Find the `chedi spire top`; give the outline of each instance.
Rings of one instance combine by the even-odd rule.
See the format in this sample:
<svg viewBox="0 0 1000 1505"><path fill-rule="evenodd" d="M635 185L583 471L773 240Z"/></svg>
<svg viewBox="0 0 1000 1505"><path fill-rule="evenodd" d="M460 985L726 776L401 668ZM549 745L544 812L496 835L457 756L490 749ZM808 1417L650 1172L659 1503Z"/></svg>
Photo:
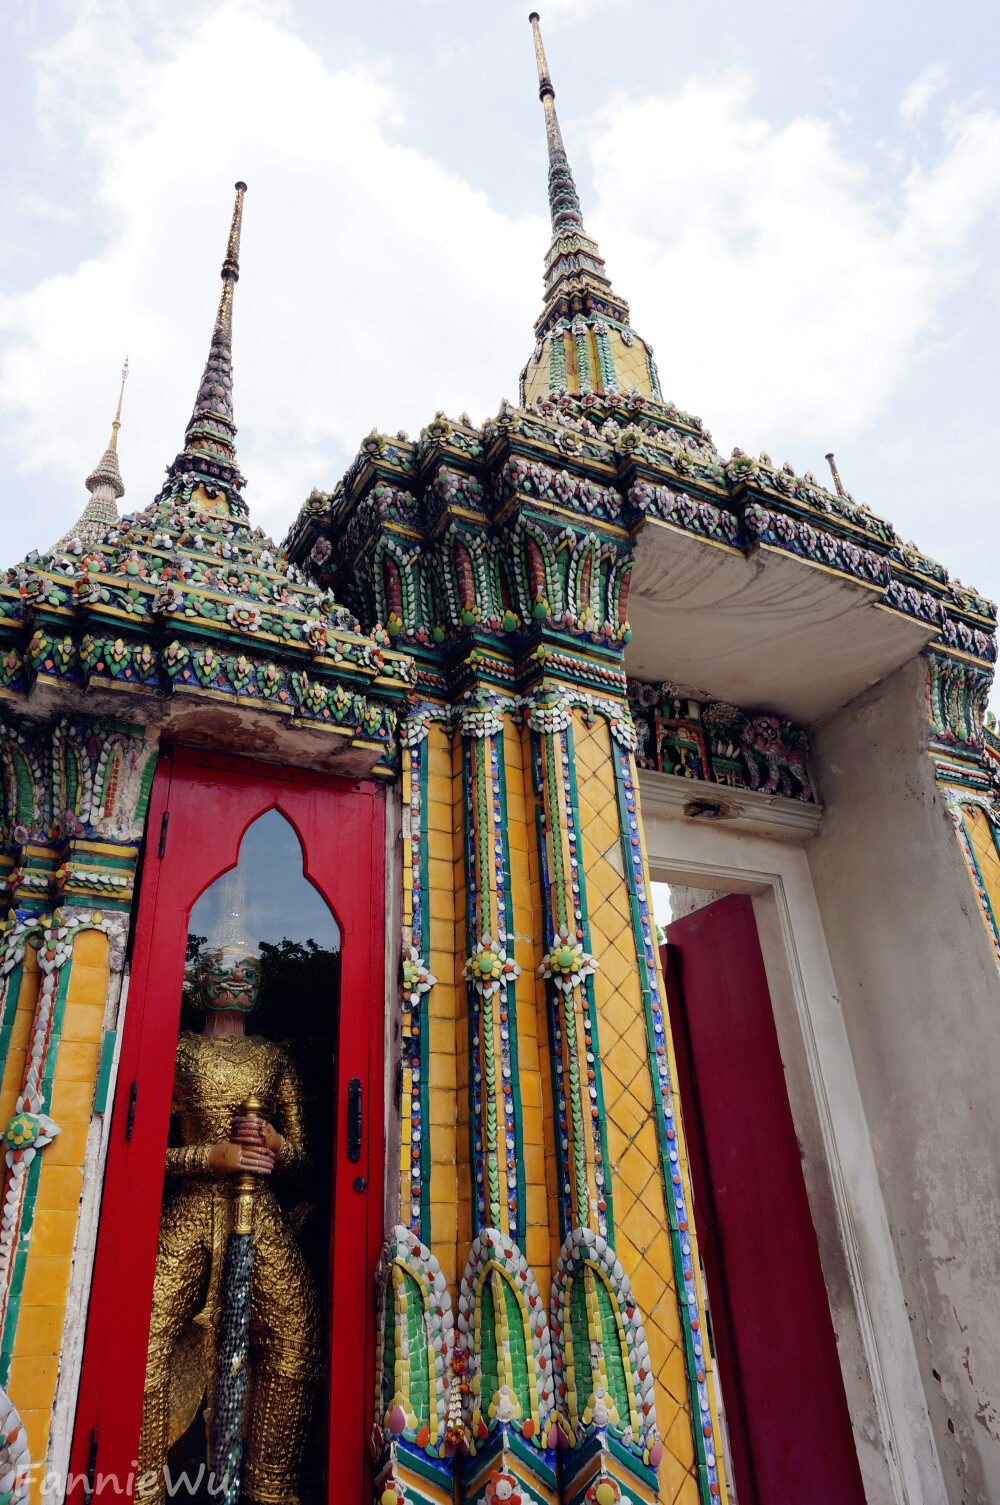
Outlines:
<svg viewBox="0 0 1000 1505"><path fill-rule="evenodd" d="M208 357L186 430L184 448L168 468L168 479L159 496L183 494L183 500L196 502L201 510L245 517L248 510L240 492L245 483L236 462L232 388L232 311L234 286L239 277L239 255L244 197L247 185L241 181L235 184L236 195L227 249L221 271L223 286Z"/></svg>
<svg viewBox="0 0 1000 1505"><path fill-rule="evenodd" d="M544 108L549 161L549 198L553 235L572 225L583 229L583 220L578 195L566 153L555 108L555 91L551 81L540 32L538 12L532 12L529 18L533 31L539 82L539 96Z"/></svg>
<svg viewBox="0 0 1000 1505"><path fill-rule="evenodd" d="M118 432L121 426L121 416L124 387L128 374L128 358L126 357L122 370L119 396L109 444L100 460L85 482L90 498L77 522L64 534L55 547L64 548L69 541L77 538L86 543L94 542L109 528L117 527L119 519L117 501L124 495L125 489L119 469L117 450Z"/></svg>
<svg viewBox="0 0 1000 1505"><path fill-rule="evenodd" d="M529 15L533 32L540 96L544 111L549 164L548 189L552 234L544 272L545 303L535 326L536 348L521 377L521 403L557 396L626 396L635 392L657 401L662 400L652 350L630 330L629 304L614 292L596 243L587 235L575 182L568 161L555 106L555 94L542 41L538 12Z"/></svg>

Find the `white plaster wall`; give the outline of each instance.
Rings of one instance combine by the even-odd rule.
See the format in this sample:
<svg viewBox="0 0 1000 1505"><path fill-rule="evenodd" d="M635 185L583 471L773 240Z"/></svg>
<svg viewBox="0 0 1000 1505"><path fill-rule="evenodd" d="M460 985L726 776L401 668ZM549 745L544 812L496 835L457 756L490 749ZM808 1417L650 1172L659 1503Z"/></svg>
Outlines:
<svg viewBox="0 0 1000 1505"><path fill-rule="evenodd" d="M944 1491L877 1169L807 855L818 840L804 821L797 834L773 822L767 810L756 816L757 830L687 817L660 775L640 775L641 808L652 878L712 892L752 893L790 1101L827 1289L867 1500L873 1505L942 1505Z"/></svg>
<svg viewBox="0 0 1000 1505"><path fill-rule="evenodd" d="M898 1266L949 1502L1000 1502L1000 979L965 866L927 755L924 666L918 659L820 725L814 737L815 768L826 813L821 834L807 850L898 1262Z"/></svg>

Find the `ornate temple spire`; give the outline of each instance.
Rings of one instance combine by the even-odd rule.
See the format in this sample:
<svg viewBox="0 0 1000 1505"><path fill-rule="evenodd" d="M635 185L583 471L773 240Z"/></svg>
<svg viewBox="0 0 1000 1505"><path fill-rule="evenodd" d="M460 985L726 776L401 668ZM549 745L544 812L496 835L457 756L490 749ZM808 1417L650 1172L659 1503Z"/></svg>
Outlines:
<svg viewBox="0 0 1000 1505"><path fill-rule="evenodd" d="M544 109L549 163L548 186L552 236L544 271L545 303L535 327L537 347L521 378L521 400L530 402L565 391L574 396L625 396L632 392L660 401L659 384L651 349L631 331L628 303L614 292L596 243L586 234L577 190L568 161L555 107L555 94L541 37L538 12L529 14L534 40L540 99Z"/></svg>
<svg viewBox="0 0 1000 1505"><path fill-rule="evenodd" d="M239 277L239 255L244 196L247 185L241 181L235 184L236 195L227 249L221 271L223 287L206 365L186 430L184 449L168 468L168 480L163 492L178 493L177 480L184 480L186 493L195 482L191 497L204 504L203 510L229 511L240 516L246 515L246 505L238 494L244 483L236 462L232 390L232 310L234 286Z"/></svg>
<svg viewBox="0 0 1000 1505"><path fill-rule="evenodd" d="M566 154L555 106L555 92L549 73L541 37L538 12L532 12L529 18L533 31L539 82L539 96L544 108L549 161L549 200L553 235L557 236L565 227L573 225L583 229L583 221L578 195Z"/></svg>
<svg viewBox="0 0 1000 1505"><path fill-rule="evenodd" d="M117 447L118 432L121 426L121 415L124 387L128 374L127 356L121 372L121 383L116 413L108 446L100 460L85 482L90 498L77 522L66 532L55 547L64 548L70 540L78 538L85 543L95 542L105 530L117 525L119 519L117 503L125 491L118 464Z"/></svg>

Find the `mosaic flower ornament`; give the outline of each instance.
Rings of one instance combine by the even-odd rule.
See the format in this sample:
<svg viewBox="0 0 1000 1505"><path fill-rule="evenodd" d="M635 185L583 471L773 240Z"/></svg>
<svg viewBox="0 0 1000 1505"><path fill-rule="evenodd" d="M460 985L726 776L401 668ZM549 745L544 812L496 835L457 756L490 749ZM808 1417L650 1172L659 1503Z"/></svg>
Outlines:
<svg viewBox="0 0 1000 1505"><path fill-rule="evenodd" d="M521 969L515 961L507 956L504 949L486 933L464 965L462 974L484 998L491 997L520 974Z"/></svg>
<svg viewBox="0 0 1000 1505"><path fill-rule="evenodd" d="M551 980L563 993L569 993L587 977L596 972L598 965L594 957L584 950L581 939L564 924L559 930L549 951L543 959L538 970L546 980Z"/></svg>
<svg viewBox="0 0 1000 1505"><path fill-rule="evenodd" d="M411 945L407 945L402 948L401 969L403 1007L410 1010L419 1004L420 995L428 992L437 980L423 961L417 949Z"/></svg>
<svg viewBox="0 0 1000 1505"><path fill-rule="evenodd" d="M514 1476L505 1470L495 1470L491 1473L483 1499L483 1505L522 1505L523 1498L518 1481Z"/></svg>

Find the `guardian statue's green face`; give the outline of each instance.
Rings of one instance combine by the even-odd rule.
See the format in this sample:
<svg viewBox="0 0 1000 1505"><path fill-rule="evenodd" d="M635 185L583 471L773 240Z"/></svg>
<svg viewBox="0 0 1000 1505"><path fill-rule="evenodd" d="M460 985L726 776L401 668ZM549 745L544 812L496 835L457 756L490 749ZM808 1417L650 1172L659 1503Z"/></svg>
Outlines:
<svg viewBox="0 0 1000 1505"><path fill-rule="evenodd" d="M261 962L259 957L251 955L239 955L227 950L210 950L201 956L198 971L200 1004L210 1011L236 1010L248 1014L257 1005L261 976Z"/></svg>

